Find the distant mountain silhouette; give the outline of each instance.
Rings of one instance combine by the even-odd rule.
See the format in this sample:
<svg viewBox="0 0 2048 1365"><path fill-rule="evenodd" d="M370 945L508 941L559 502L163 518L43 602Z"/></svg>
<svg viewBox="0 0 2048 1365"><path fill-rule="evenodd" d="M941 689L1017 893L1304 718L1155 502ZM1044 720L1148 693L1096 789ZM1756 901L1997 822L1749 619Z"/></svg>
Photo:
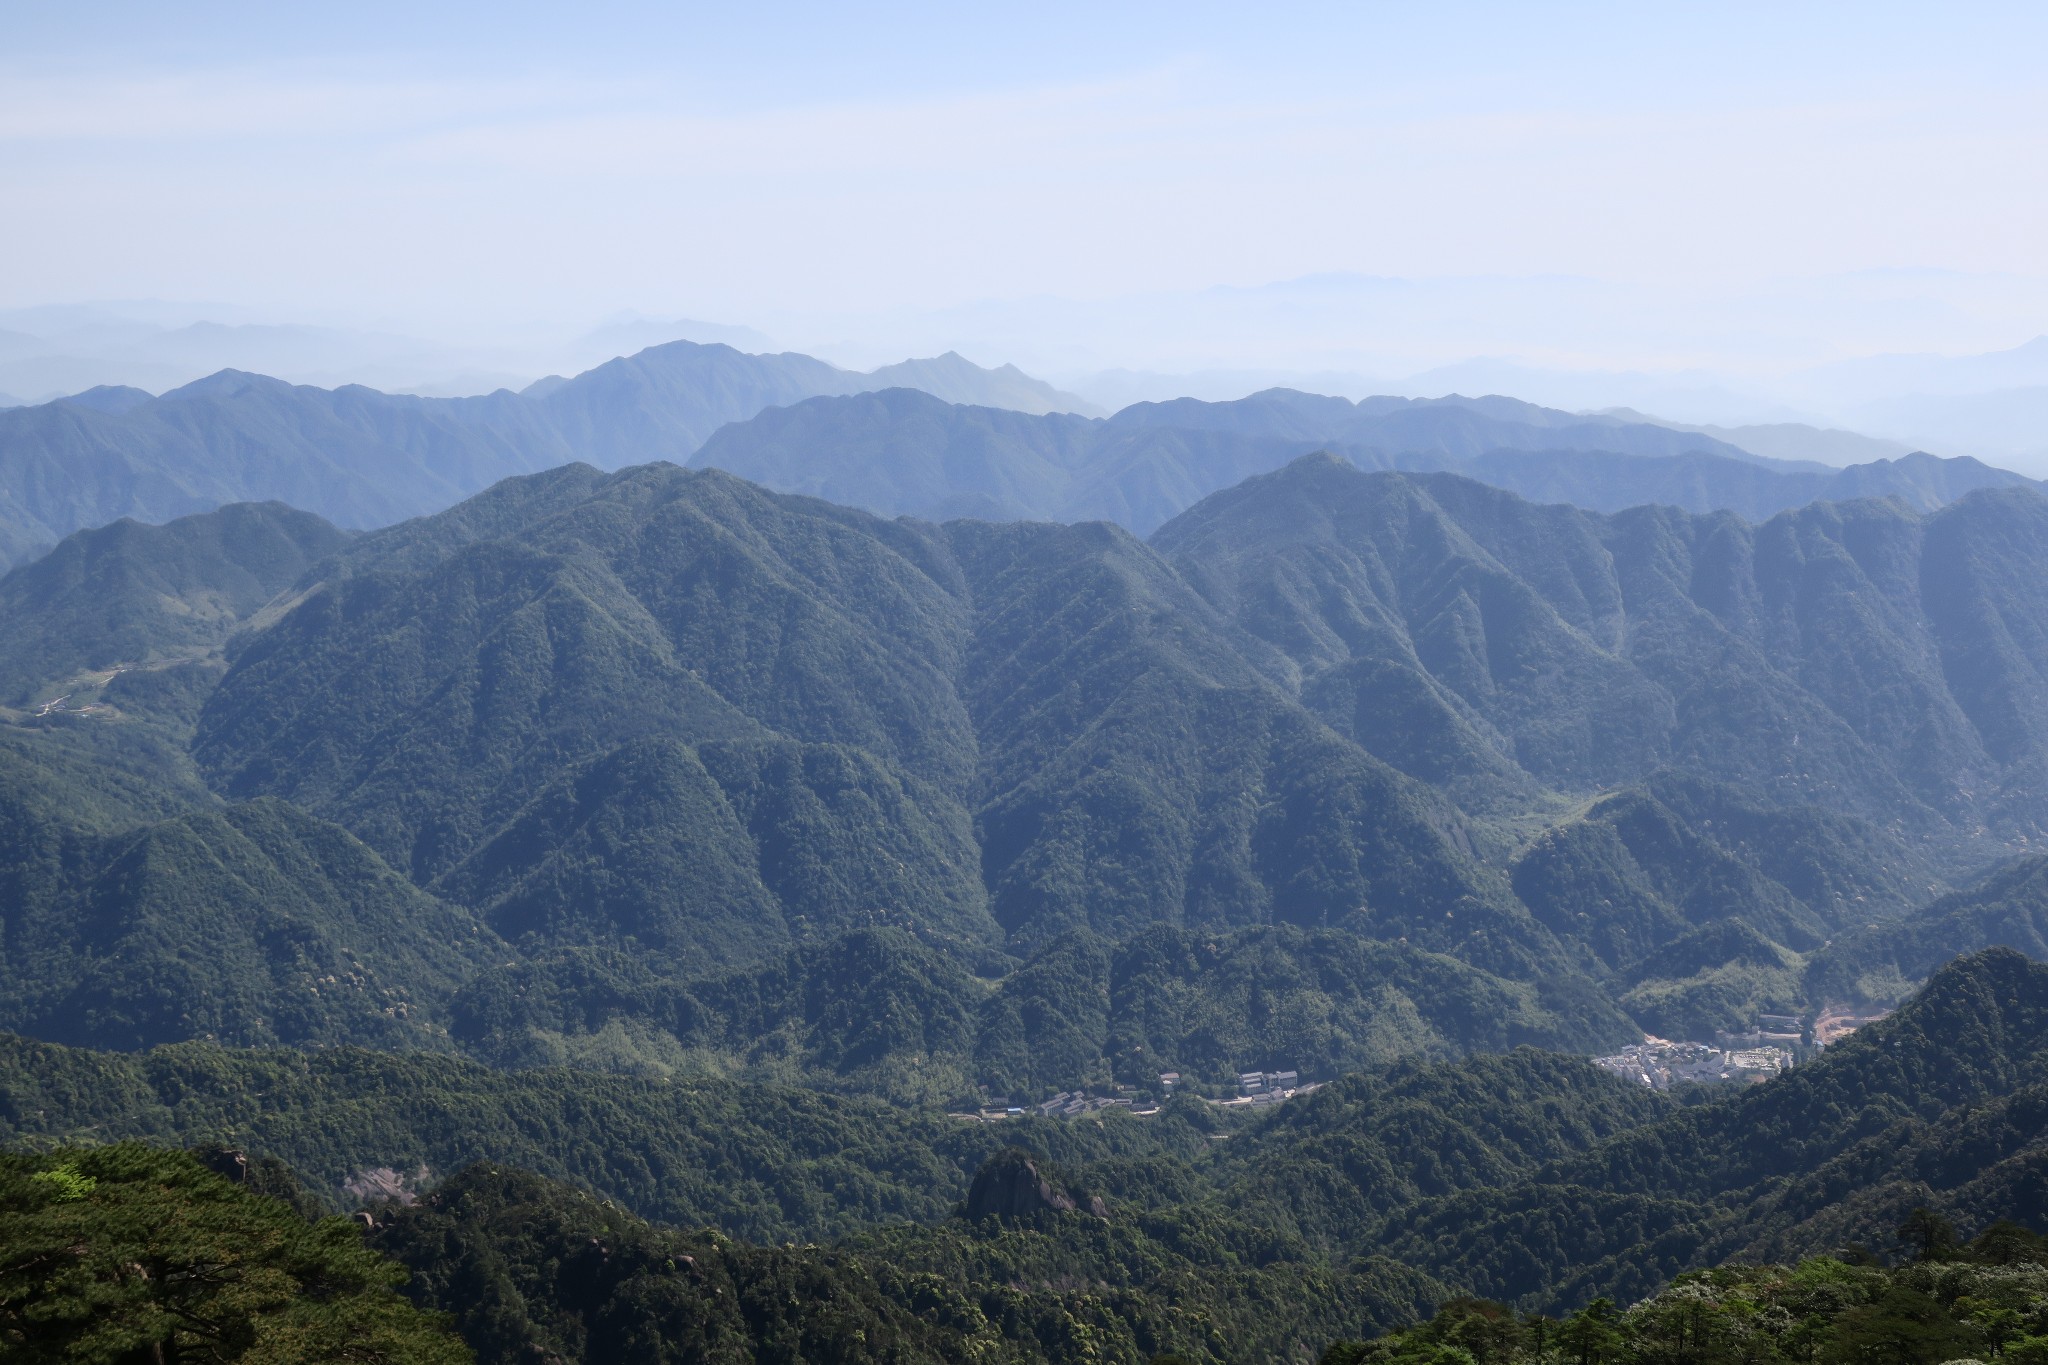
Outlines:
<svg viewBox="0 0 2048 1365"><path fill-rule="evenodd" d="M1315 450L1334 452L1365 470L1454 471L1532 499L1612 512L1652 503L1698 512L1728 509L1756 521L1817 500L1896 496L1918 510L1931 510L1978 488L2040 485L1977 461L1916 454L1842 469L1764 459L1712 438L1651 423L1580 417L1508 399L1346 399L1272 389L1225 404L1188 399L1134 405L1099 423L1054 414L1039 418L942 404L927 394L908 392L815 398L720 429L690 461L695 466L722 468L773 488L828 498L892 515L1115 521L1145 535L1203 497Z"/></svg>
<svg viewBox="0 0 2048 1365"><path fill-rule="evenodd" d="M871 389L902 388L922 391L951 403L1000 408L1036 414L1057 412L1091 416L1104 416L1102 410L1078 396L1061 391L1007 364L990 371L975 365L954 351L934 358L908 360L869 371L867 378Z"/></svg>
<svg viewBox="0 0 2048 1365"><path fill-rule="evenodd" d="M932 383L949 395L998 406L1018 401L1035 410L1082 405L1010 368L984 371L955 355L908 363L883 382L800 355L748 355L726 346L673 342L605 363L572 379L542 380L520 395L505 391L470 398L418 398L354 386L325 390L228 370L152 398L140 390L103 387L51 403L0 412L0 566L20 562L70 533L125 517L157 523L231 502L281 500L349 528L370 528L445 508L507 476L584 460L609 468L656 459L684 461L721 425L818 394L851 393L885 383Z"/></svg>
<svg viewBox="0 0 2048 1365"><path fill-rule="evenodd" d="M139 390L103 387L52 403L0 412L0 564L22 562L70 532L126 516L155 523L235 501L285 501L348 528L370 528L445 508L505 477L581 460L608 469L658 459L726 469L781 491L805 492L891 515L1115 521L1144 535L1202 497L1314 450L1331 450L1368 469L1455 470L1530 497L1608 511L1653 502L1699 511L1726 509L1757 519L1819 499L1894 495L1925 511L1976 488L2031 483L1977 462L1913 455L1841 469L1768 460L1710 436L1617 417L1569 414L1502 397L1349 400L1276 389L1221 404L1188 399L1134 405L1105 420L1084 416L1087 405L1007 366L987 371L952 353L856 375L802 354L749 355L725 346L675 341L525 389L465 398L419 398L352 386L330 391L227 370L152 399Z"/></svg>

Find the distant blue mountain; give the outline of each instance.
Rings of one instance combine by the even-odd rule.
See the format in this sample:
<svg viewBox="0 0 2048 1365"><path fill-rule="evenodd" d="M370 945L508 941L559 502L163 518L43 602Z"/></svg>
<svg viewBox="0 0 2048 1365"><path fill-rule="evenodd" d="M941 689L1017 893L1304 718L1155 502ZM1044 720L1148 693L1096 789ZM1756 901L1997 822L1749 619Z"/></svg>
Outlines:
<svg viewBox="0 0 2048 1365"><path fill-rule="evenodd" d="M655 460L720 467L779 490L807 493L890 514L1071 521L1112 520L1144 535L1206 495L1316 450L1330 450L1363 469L1460 472L1527 497L1603 510L1654 502L1760 518L1819 499L1894 495L1925 511L1975 489L2031 483L1978 462L1914 455L1845 468L1767 459L1714 436L1616 416L1565 413L1505 397L1349 400L1276 388L1231 402L1138 403L1104 419L1059 410L1069 397L1008 366L989 371L952 354L857 375L803 354L749 355L724 345L673 341L575 375L470 398L426 398L348 386L328 391L229 369L153 398L139 389L105 386L47 404L0 411L0 565L23 562L73 531L128 517L153 524L239 501L283 501L347 528L371 528L443 509L505 477L582 461L608 470Z"/></svg>
<svg viewBox="0 0 2048 1365"><path fill-rule="evenodd" d="M926 385L950 398L1045 411L1071 398L1009 367L987 371L954 354L885 368L876 379L801 354L749 355L724 345L678 341L619 358L576 376L476 397L423 398L352 386L327 391L229 369L152 398L140 389L105 385L58 401L0 412L0 566L24 560L73 531L128 517L153 523L239 501L281 500L351 528L371 527L439 510L503 478L581 460L612 468L659 459L685 461L719 426L819 394L850 393L880 383Z"/></svg>

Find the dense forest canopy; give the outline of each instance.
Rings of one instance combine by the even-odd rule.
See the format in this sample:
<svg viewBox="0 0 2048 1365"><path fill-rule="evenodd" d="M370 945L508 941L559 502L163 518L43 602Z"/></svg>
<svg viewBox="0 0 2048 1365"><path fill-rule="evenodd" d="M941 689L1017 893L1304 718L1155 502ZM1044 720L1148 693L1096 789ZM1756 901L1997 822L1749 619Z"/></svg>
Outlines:
<svg viewBox="0 0 2048 1365"><path fill-rule="evenodd" d="M700 348L602 372L602 387L667 396L629 432L590 378L457 408L222 381L175 400L294 429L309 403L392 459L441 460L443 511L360 533L276 503L83 529L0 579L0 1274L0 1335L31 1358L514 1360L1431 1360L1436 1365L1669 1365L1709 1361L2041 1365L2036 1231L2047 1226L2048 878L2048 499L2022 482L1899 461L1885 499L1811 503L1790 471L1656 427L1487 402L1357 404L1285 394L1094 417L955 407L925 393L820 391L712 435L699 464L625 464L640 441L682 438L689 374L744 406L795 372ZM1768 513L1530 503L1512 492L1684 461L1749 489ZM479 472L543 428L609 454L490 483ZM164 421L136 404L22 422ZM1098 507L1124 522L980 520ZM1885 1265L1900 1227L1921 1229L1913 1263Z"/></svg>

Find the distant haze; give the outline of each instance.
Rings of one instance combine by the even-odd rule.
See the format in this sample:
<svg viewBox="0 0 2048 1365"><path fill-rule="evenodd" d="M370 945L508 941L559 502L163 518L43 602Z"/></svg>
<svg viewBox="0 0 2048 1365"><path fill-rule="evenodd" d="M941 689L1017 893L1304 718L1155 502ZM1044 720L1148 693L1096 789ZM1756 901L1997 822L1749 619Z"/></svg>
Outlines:
<svg viewBox="0 0 2048 1365"><path fill-rule="evenodd" d="M935 6L437 6L431 15L379 2L321 15L216 3L170 9L131 4L10 15L0 62L0 392L26 401L111 381L161 390L213 360L305 380L453 393L522 383L675 337L806 352L858 369L955 349L984 366L1009 362L1106 407L1180 392L1227 398L1273 382L1343 393L1502 392L1579 410L1622 406L1701 424L1805 420L2039 469L2047 454L2048 301L2048 93L2037 73L2048 11L2020 4L1917 7L1735 4L1683 11L1612 5L1295 6L1271 13L1205 5L1036 6L999 13Z"/></svg>

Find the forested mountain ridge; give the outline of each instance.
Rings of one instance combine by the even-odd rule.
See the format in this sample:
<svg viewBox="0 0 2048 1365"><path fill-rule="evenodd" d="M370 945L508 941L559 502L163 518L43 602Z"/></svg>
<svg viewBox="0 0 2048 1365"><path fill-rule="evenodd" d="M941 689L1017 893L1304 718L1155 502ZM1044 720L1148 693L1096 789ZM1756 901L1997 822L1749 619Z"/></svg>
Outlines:
<svg viewBox="0 0 2048 1365"><path fill-rule="evenodd" d="M1862 1030L1815 1061L1723 1103L1688 1109L1627 1132L1500 1188L1424 1201L1386 1221L1373 1244L1489 1297L1539 1304L1642 1294L1682 1267L1734 1258L1781 1258L1825 1252L1852 1241L1872 1241L1922 1204L1980 1226L2000 1216L2038 1222L2048 1211L2040 1186L2048 1076L2048 969L2009 950L1996 950L1944 967L1909 1008Z"/></svg>
<svg viewBox="0 0 2048 1365"><path fill-rule="evenodd" d="M1335 1073L1399 1056L1624 1043L1635 1028L1695 1037L1829 1001L1892 1000L1951 953L2039 937L2029 879L1987 884L1935 920L1909 914L2035 836L2042 807L2031 716L2046 503L2027 491L1981 492L1924 517L1888 502L1816 506L1761 525L1650 508L1610 517L1528 502L1451 475L1372 474L1309 456L1203 503L1144 542L1112 526L894 520L666 464L606 474L579 464L504 482L444 513L350 539L306 521L327 556L286 584L314 549L221 555L223 527L272 547L278 512L229 509L168 528L99 533L0 582L0 592L96 556L119 589L20 613L53 676L96 609L133 603L140 651L241 631L220 660L113 676L95 713L19 717L0 755L36 802L18 807L17 922L53 945L92 903L105 940L9 957L17 1029L123 1047L184 1037L362 1043L390 1033L368 1014L286 1001L401 912L478 951L458 970L403 942L362 979L408 1004L402 1035L510 1065L581 1060L671 1073L766 1067L787 1080L929 1098L1224 1075L1249 1065ZM171 1007L212 969L151 947L194 934L255 991L218 1017ZM312 822L271 849L204 832L254 798L280 799ZM207 902L277 908L310 957L249 918L199 930L185 908ZM191 879L184 891L111 874L123 837ZM162 587L232 599L200 630ZM59 1029L75 991L102 1002L85 1033ZM260 890L280 865L308 869L304 893ZM126 993L76 973L130 963ZM303 844L356 850L312 874ZM928 1022L863 1034L863 1014ZM173 850L234 850L216 868Z"/></svg>
<svg viewBox="0 0 2048 1365"><path fill-rule="evenodd" d="M348 536L314 515L273 504L234 504L153 527L126 520L70 536L44 557L0 577L0 704L24 705L39 688L62 684L81 671L156 665L213 655L247 619L347 542Z"/></svg>
<svg viewBox="0 0 2048 1365"><path fill-rule="evenodd" d="M1897 918L1883 917L1855 926L1813 958L1807 967L1806 994L1815 999L1878 999L1899 991L1904 983L1920 980L1945 961L1987 943L2014 948L2037 960L2048 960L2048 858L2034 856L2017 859L1964 890L1944 896Z"/></svg>
<svg viewBox="0 0 2048 1365"><path fill-rule="evenodd" d="M20 839L1 917L8 984L0 1024L55 1040L100 1047L132 1048L199 1036L239 1045L353 1043L402 1048L446 1049L449 1000L462 983L506 952L503 943L470 914L422 894L341 829L271 799L175 817L115 835L90 836L59 825L9 826Z"/></svg>
<svg viewBox="0 0 2048 1365"><path fill-rule="evenodd" d="M1925 516L1889 502L1818 504L1759 524L1648 507L1610 516L1534 504L1455 476L1366 474L1317 456L1217 495L1162 529L1152 541L1220 611L1288 657L1282 680L1369 749L1384 697L1411 704L1449 741L1448 770L1507 760L1539 782L1583 789L1631 783L1673 765L1792 802L1815 804L1907 829L1990 820L2033 835L2048 809L2034 776L2041 753L2034 711L2047 658L2036 623L2048 618L2027 565L2048 551L2048 499L2021 490L1983 491Z"/></svg>
<svg viewBox="0 0 2048 1365"><path fill-rule="evenodd" d="M1127 534L1105 527L891 523L805 500L777 497L724 475L650 466L607 477L561 509L543 497L530 523L396 576L375 571L376 538L350 550L351 572L248 641L200 716L195 753L225 795L279 794L346 824L415 878L498 916L518 916L534 878L598 874L626 900L537 893L542 902L576 906L588 933L629 935L687 957L712 951L728 932L681 908L718 866L778 904L798 937L893 909L913 931L949 942L1039 942L1078 924L1120 934L1160 920L1221 927L1278 920L1315 926L1358 912L1387 917L1377 930L1518 974L1558 953L1497 878L1469 857L1455 812L1319 726L1246 661L1243 636L1207 610L1169 567ZM631 873L619 862L655 828L705 844L689 877ZM1290 853L1329 801L1352 813L1337 842ZM1218 803L1210 792L1272 790L1270 811ZM392 542L405 564L420 564L429 529ZM682 818L692 801L731 815ZM674 923L696 939L665 939L656 922ZM373 718L338 730L337 715Z"/></svg>
<svg viewBox="0 0 2048 1365"><path fill-rule="evenodd" d="M446 1059L353 1052L232 1051L198 1043L117 1056L0 1039L0 1123L10 1141L47 1143L80 1134L189 1143L254 1186L309 1204L370 1199L366 1242L414 1271L405 1292L421 1307L446 1311L483 1360L514 1360L537 1348L592 1361L634 1339L657 1353L717 1339L779 1341L847 1360L1145 1358L1169 1348L1194 1359L1308 1358L1327 1340L1401 1328L1449 1299L1449 1312L1496 1312L1462 1294L1556 1312L1656 1294L1674 1274L1703 1266L1842 1251L1834 1283L1903 1228L1923 1263L1965 1263L1964 1236L2014 1284L2038 1286L2039 1240L2003 1220L2039 1220L2048 1080L2048 967L1993 951L1947 966L1913 1002L1784 1076L1698 1103L1642 1090L1579 1060L1528 1052L1360 1073L1250 1120L1180 1099L1155 1116L962 1124L934 1113L765 1085L677 1084L562 1070L500 1073ZM133 1146L11 1160L82 1196L142 1158ZM304 1195L290 1187L279 1158L311 1181ZM694 1233L650 1226L647 1217L703 1227ZM219 1153L228 1131L249 1155Z"/></svg>
<svg viewBox="0 0 2048 1365"><path fill-rule="evenodd" d="M449 1313L484 1360L689 1356L998 1361L1299 1359L1472 1293L1537 1311L1651 1294L1685 1268L1878 1244L1896 1227L2048 1220L2048 968L1986 945L2048 951L2048 502L2024 486L1910 497L1809 504L1753 523L1726 511L1540 505L1456 473L1373 470L1289 442L1399 423L1431 461L1545 467L1540 451L1470 454L1511 426L1579 439L1563 416L1496 403L1355 405L1291 395L1100 421L965 408L896 390L778 407L712 441L779 432L777 476L852 500L981 487L1004 517L1045 498L1105 497L1133 519L1185 505L1250 449L1281 466L1194 502L1144 540L1114 523L893 519L704 468L564 464L500 481L444 511L358 535L273 503L80 532L0 583L0 1144L0 1244L38 1236L142 1296L102 1215L195 1200L289 1248L307 1235L252 1187L368 1216L368 1242L412 1270L412 1303ZM514 445L538 408L603 456L691 438L671 374L646 361L531 395L403 418L345 390L314 405L401 464L445 437L452 481L485 467L463 430ZM1917 997L1766 1083L1661 1093L1585 1058L1654 1033L1698 1039L1819 1006L1892 1002ZM1572 456L1558 477L1592 477L1615 461L1794 478L1736 454ZM296 396L238 377L177 401L243 403L290 429ZM1324 1082L1282 1104L1229 1104L1246 1069ZM374 1311L456 1351L353 1259ZM0 1255L0 1352L19 1343L22 1276ZM741 405L772 378L699 355ZM74 403L78 422L145 415L165 400ZM328 1223L330 1249L362 1254L356 1230ZM197 1147L208 1166L124 1141ZM806 434L834 412L848 445ZM931 438L891 466L903 427Z"/></svg>
<svg viewBox="0 0 2048 1365"><path fill-rule="evenodd" d="M444 509L503 478L581 460L609 469L656 459L722 467L782 491L810 493L890 515L1116 521L1144 535L1208 494L1317 448L1338 451L1363 467L1457 471L1540 500L1563 500L1605 511L1652 501L1760 518L1825 497L1896 496L1925 511L1980 487L2030 485L2030 480L1974 462L1913 455L1836 470L1806 462L1765 460L1710 436L1645 422L1565 413L1501 397L1349 400L1275 390L1232 402L1139 404L1107 420L1078 415L1088 406L1008 367L986 371L953 354L857 374L801 354L749 355L725 346L675 342L617 358L579 375L467 398L422 398L351 386L328 391L229 370L156 396L112 388L0 414L0 565L22 562L70 532L127 517L156 522L238 501L282 501L358 530Z"/></svg>
<svg viewBox="0 0 2048 1365"><path fill-rule="evenodd" d="M1345 929L1259 928L1224 934L1158 927L1117 943L1082 931L1061 936L996 979L975 977L953 957L894 930L864 930L795 948L765 965L689 980L665 976L629 954L589 948L545 952L505 969L479 972L453 997L451 1031L457 1047L498 1065L591 1064L655 1074L747 1075L840 1090L946 1102L974 1101L981 1093L1023 1100L1080 1087L1161 1097L1160 1073L1178 1072L1183 1092L1234 1093L1236 1076L1247 1067L1326 1076L1406 1057L1446 1058L1525 1045L1569 1047L1584 1038L1587 1004L1532 983L1514 982L1409 945L1372 943Z"/></svg>
<svg viewBox="0 0 2048 1365"><path fill-rule="evenodd" d="M1646 507L1608 517L1519 499L1449 475L1368 474L1318 455L1215 496L1159 531L1151 541L1218 610L1285 656L1268 674L1343 735L1479 814L1529 807L1531 791L1579 792L1648 785L1643 795L1614 795L1520 848L1510 869L1518 895L1547 926L1586 947L1636 1017L1655 1029L1699 1036L1720 1019L1797 1006L1806 996L1799 959L1842 931L1890 918L1933 897L1943 879L2030 845L2048 808L2032 709L2043 694L2036 558L2048 550L2048 502L2024 490L1985 490L1924 516L1890 501L1816 505L1758 524ZM1806 978L1849 996L1896 994L1905 978L1868 971ZM1997 938L1956 937L1953 947L2033 943L2008 915Z"/></svg>

